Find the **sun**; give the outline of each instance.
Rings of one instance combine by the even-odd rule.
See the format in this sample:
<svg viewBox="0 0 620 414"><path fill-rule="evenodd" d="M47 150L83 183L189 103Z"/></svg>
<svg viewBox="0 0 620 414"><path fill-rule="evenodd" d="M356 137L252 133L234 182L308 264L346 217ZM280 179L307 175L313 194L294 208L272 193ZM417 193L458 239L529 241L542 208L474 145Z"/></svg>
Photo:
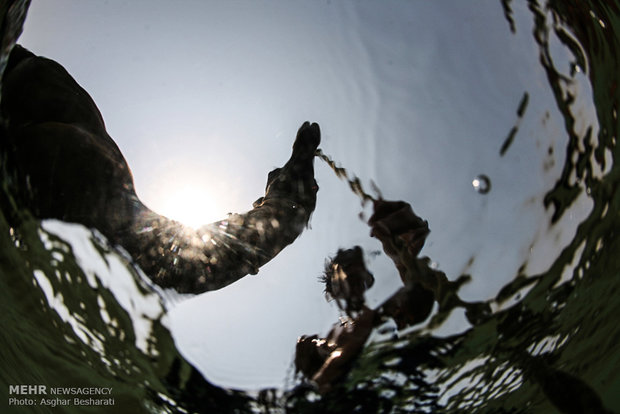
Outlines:
<svg viewBox="0 0 620 414"><path fill-rule="evenodd" d="M143 201L146 206L156 213L195 229L200 227L226 218L229 211L234 211L239 204L237 188L230 183L236 182L234 178L189 161L182 162L173 157L172 161L160 165L156 168L146 171L141 171L135 178L137 195Z"/></svg>
<svg viewBox="0 0 620 414"><path fill-rule="evenodd" d="M139 195L144 201L147 206L157 213L192 228L196 229L202 226L225 218L227 211L225 205L230 195L223 190L227 187L223 183L199 169L190 168L165 169L165 174L154 174L143 187L146 191Z"/></svg>
<svg viewBox="0 0 620 414"><path fill-rule="evenodd" d="M222 209L219 205L217 198L203 185L199 185L191 183L184 183L161 193L160 199L156 208L157 212L171 219L178 221L187 226L194 228L198 228L203 225L216 221L223 218Z"/></svg>

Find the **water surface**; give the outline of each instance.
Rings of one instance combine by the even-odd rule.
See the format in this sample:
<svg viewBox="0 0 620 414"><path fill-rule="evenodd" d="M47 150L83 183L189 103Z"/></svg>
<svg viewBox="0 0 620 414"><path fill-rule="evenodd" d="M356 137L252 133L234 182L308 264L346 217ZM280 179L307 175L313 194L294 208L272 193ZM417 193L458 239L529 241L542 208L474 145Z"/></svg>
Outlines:
<svg viewBox="0 0 620 414"><path fill-rule="evenodd" d="M324 150L369 188L372 179L387 199L405 199L429 223L432 232L423 251L452 281L467 273L472 280L458 291L463 300L487 302L493 314L469 321L463 309L442 309L419 327L393 336L375 335L345 380L324 397L299 384L291 369L295 340L301 334L324 333L339 316L335 307L324 300L318 280L325 259L341 248L360 244L369 254L381 249L359 217L360 202L325 164L318 164L319 198L311 230L258 273L224 290L181 301L151 287L127 258L96 233L68 223L35 221L10 201L10 184L3 180L1 272L6 281L1 303L4 326L2 361L3 383L113 386L120 407L137 411L170 412L217 410L226 412L274 409L300 412L568 412L581 404L592 409L620 410L617 311L617 202L618 10L604 2L578 6L557 2L371 2L224 4L172 6L163 2L123 4L117 9L71 1L51 12L47 3L33 1L20 43L63 64L96 99L109 129L133 168L139 195L155 209L164 204L165 194L187 182L201 182L217 201L212 221L229 211L246 211L262 190L267 172L286 159L298 124L307 119L321 123ZM368 266L378 279L368 298L372 306L397 288L398 274L385 255L370 254ZM488 177L488 191L476 191L473 180ZM232 391L276 388L278 393Z"/></svg>

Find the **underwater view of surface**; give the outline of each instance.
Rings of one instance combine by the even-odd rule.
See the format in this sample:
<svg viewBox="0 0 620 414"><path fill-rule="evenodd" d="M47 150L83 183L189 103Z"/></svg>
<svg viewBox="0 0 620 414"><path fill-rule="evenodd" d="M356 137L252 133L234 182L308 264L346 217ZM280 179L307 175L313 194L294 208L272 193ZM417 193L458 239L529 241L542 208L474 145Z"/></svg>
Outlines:
<svg viewBox="0 0 620 414"><path fill-rule="evenodd" d="M620 248L617 232L620 227L620 166L616 165L619 97L620 7L614 1L506 0L487 1L189 2L144 1L108 2L0 0L1 32L0 74L4 73L9 52L16 43L61 63L92 96L133 172L138 195L152 209L191 226L213 222L230 212L246 212L263 190L268 172L287 159L297 128L306 120L321 124L321 157L316 157L317 203L308 230L257 273L226 288L198 295L180 295L154 285L126 251L109 242L101 232L73 223L36 217L18 201L8 147L1 142L0 237L1 317L4 333L0 340L1 412L289 413L620 413L620 328L614 316L620 312ZM365 224L372 212L358 195L367 193L372 197L407 201L432 230L420 255L452 282L424 321L400 331L390 322L376 328L344 374L321 392L294 368L296 338L314 334L324 336L342 316L334 301L326 301L319 280L326 260L340 249L360 245L376 281L366 295L367 305L374 309L400 287L399 273ZM37 394L33 405L9 403L19 385L110 388L114 406L44 405ZM341 178L358 179L364 192Z"/></svg>

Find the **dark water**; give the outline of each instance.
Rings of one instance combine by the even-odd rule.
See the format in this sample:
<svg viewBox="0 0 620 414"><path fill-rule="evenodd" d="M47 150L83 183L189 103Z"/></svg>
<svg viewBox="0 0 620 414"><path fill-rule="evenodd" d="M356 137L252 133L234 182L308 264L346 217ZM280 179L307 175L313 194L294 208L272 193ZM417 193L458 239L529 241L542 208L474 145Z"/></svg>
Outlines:
<svg viewBox="0 0 620 414"><path fill-rule="evenodd" d="M543 200L555 224L571 213L578 200L585 198L593 205L572 239L545 273L527 274L523 270L488 303L494 313L479 316L468 331L449 337L435 337L432 327L452 311L451 307L442 308L424 328L371 342L345 379L323 397L304 385L290 390L266 390L255 396L211 386L179 355L167 328L163 301L123 254L109 247L99 235L61 222L40 223L13 202L10 172L3 169L0 224L0 272L3 282L0 315L4 332L0 341L0 405L11 412L102 412L103 408L67 407L7 407L9 384L45 384L49 386L112 387L116 412L382 412L585 413L620 412L620 327L615 318L620 312L619 202L620 167L616 166L618 126L619 10L615 2L528 1L533 26L532 43L564 121L565 146L565 161L561 176ZM3 47L15 41L26 2L0 2L0 13L13 12L3 23ZM573 104L583 92L575 86L577 73L586 73L596 110L595 119L575 110ZM558 69L549 39L554 35L573 55L570 73ZM513 1L502 0L507 30L517 31L512 14ZM500 150L500 156L509 150L517 130L509 132ZM517 108L518 119L526 112L529 97L525 93Z"/></svg>

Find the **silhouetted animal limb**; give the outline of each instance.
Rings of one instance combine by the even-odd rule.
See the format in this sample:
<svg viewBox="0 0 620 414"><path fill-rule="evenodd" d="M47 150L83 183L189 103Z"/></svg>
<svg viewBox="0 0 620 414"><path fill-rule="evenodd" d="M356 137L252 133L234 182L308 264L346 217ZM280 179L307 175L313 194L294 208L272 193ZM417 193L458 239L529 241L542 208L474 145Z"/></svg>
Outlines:
<svg viewBox="0 0 620 414"><path fill-rule="evenodd" d="M304 123L298 131L291 157L285 165L269 174L265 195L254 203L253 209L243 214L232 214L227 219L193 230L148 209L137 197L130 169L120 150L106 131L103 119L93 100L60 64L34 54L20 46L14 46L3 77L1 113L3 122L0 142L7 159L7 168L15 182L15 196L37 219L53 218L78 223L97 229L113 243L122 246L153 281L163 287L169 287L183 293L198 293L223 287L258 269L296 239L308 222L315 206L318 187L314 178L314 154L320 142L320 130L317 124Z"/></svg>

